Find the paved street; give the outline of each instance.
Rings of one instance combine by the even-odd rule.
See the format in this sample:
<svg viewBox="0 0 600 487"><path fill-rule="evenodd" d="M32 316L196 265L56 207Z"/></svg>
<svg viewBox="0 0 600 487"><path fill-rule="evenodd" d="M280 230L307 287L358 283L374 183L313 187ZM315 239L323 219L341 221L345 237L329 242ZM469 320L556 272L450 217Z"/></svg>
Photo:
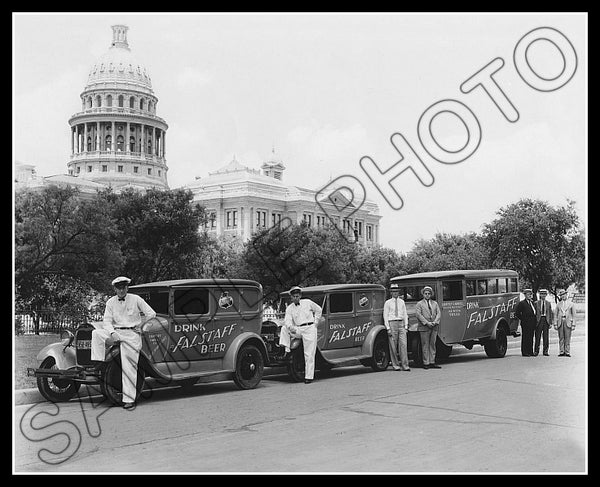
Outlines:
<svg viewBox="0 0 600 487"><path fill-rule="evenodd" d="M176 388L154 391L131 412L89 400L57 405L45 403L15 407L15 472L173 472L326 473L497 472L587 472L587 373L585 331L579 326L572 341L572 358L557 357L558 343L553 332L549 357L520 357L519 339L509 338L509 351L504 359L488 359L479 345L471 351L459 347L440 370L413 369L410 373L389 371L377 373L359 365L332 370L328 375L317 374L314 384L292 383L285 375L269 375L255 390L241 391L231 382L197 385L192 392Z"/></svg>

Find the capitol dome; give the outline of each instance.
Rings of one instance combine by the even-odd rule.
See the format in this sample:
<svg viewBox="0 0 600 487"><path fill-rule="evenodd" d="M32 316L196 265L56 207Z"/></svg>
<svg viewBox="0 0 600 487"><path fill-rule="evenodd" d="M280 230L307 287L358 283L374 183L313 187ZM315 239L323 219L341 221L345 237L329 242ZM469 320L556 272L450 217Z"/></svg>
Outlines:
<svg viewBox="0 0 600 487"><path fill-rule="evenodd" d="M96 88L97 85L114 84L124 85L137 88L152 94L152 88L150 76L145 66L139 63L130 50L127 39L127 33L128 27L123 25L112 25L113 33L113 39L109 50L94 63L90 70L85 90Z"/></svg>
<svg viewBox="0 0 600 487"><path fill-rule="evenodd" d="M134 58L127 41L127 25L112 25L113 37L109 50L92 65L85 88L80 95L82 109L69 119L71 130L71 155L67 167L70 175L116 188L156 188L167 189L166 139L167 123L157 115L158 99L153 92L150 77L146 68Z"/></svg>

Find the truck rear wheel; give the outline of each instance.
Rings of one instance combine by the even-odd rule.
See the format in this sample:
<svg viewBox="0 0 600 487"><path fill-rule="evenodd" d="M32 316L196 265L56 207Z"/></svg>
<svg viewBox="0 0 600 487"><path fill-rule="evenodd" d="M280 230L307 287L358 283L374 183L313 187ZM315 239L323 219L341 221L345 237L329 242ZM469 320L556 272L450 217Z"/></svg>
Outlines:
<svg viewBox="0 0 600 487"><path fill-rule="evenodd" d="M505 331L503 327L498 327L496 331L496 335L495 339L490 339L484 343L484 348L486 353L488 357L493 358L500 358L504 357L507 351L507 336Z"/></svg>
<svg viewBox="0 0 600 487"><path fill-rule="evenodd" d="M373 347L373 354L370 363L371 368L377 372L384 371L389 367L390 357L389 342L386 334L380 333L376 338Z"/></svg>
<svg viewBox="0 0 600 487"><path fill-rule="evenodd" d="M259 384L262 379L264 368L264 362L263 357L259 349L255 346L251 344L244 344L240 349L237 357L233 379L236 385L241 389L253 389Z"/></svg>

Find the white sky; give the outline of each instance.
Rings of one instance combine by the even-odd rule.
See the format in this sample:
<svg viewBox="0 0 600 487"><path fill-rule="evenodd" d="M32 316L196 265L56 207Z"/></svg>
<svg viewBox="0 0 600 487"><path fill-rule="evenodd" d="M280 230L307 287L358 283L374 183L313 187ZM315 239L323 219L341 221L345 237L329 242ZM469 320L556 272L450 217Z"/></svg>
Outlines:
<svg viewBox="0 0 600 487"><path fill-rule="evenodd" d="M111 47L113 23L128 25L128 42L134 56L148 69L158 103L157 114L169 124L166 141L169 186L175 189L228 163L234 155L242 164L258 169L274 148L286 166L284 182L318 190L332 178L352 174L363 182L368 198L378 204L382 215L381 244L406 253L418 238L431 239L436 232L461 233L482 230L482 225L495 219L497 210L524 197L540 198L555 206L574 199L583 222L587 221L587 14L180 14L13 13L13 160L36 165L38 175L66 174L70 150L69 118L81 109L80 97L92 64ZM454 99L470 107L482 129L480 147L463 162L449 165L434 161L423 148L416 133L418 120L427 108L442 99ZM513 59L514 48L523 36L539 27L552 27L568 38L577 53L577 69L571 80L556 91L542 92L529 87L517 73ZM425 188L409 170L395 181L405 207L393 210L358 166L361 158L368 155L385 170L400 159L389 139L397 131L407 139L436 179L433 185ZM506 63L494 78L519 112L519 121L509 123L481 88L463 95L460 85L498 56ZM527 52L528 60L541 77L559 77L564 59L549 41L536 41ZM430 125L435 138L451 150L459 150L467 141L467 132L454 116L442 114Z"/></svg>

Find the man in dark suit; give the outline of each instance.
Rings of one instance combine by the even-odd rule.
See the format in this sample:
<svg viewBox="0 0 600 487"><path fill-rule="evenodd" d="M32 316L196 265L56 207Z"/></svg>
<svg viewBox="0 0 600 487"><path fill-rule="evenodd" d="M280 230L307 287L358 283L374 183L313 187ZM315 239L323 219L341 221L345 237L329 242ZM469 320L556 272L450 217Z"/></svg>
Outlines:
<svg viewBox="0 0 600 487"><path fill-rule="evenodd" d="M526 298L518 303L515 312L516 317L520 320L522 334L521 347L522 356L534 356L533 345L534 334L536 326L536 310L532 298L533 294L532 289L526 289L523 291Z"/></svg>
<svg viewBox="0 0 600 487"><path fill-rule="evenodd" d="M549 328L551 323L553 323L553 310L550 302L546 300L548 293L547 289L539 289L539 299L536 303L536 324L535 335L534 354L536 357L539 353L540 343L541 338L543 342L543 356L549 356Z"/></svg>

